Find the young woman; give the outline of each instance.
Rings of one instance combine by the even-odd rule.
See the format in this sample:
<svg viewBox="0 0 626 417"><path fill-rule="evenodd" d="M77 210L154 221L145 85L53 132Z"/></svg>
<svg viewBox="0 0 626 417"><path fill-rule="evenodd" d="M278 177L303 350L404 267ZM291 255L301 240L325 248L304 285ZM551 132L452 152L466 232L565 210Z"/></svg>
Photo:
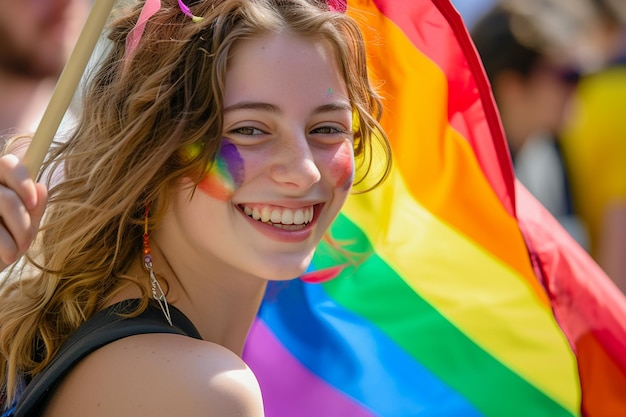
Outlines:
<svg viewBox="0 0 626 417"><path fill-rule="evenodd" d="M14 262L28 248L27 255L9 269L0 291L0 376L7 407L16 403L24 386L54 362L63 343L90 319L105 313L126 319L154 312L162 323L186 330L183 335L166 333L137 334L114 341L92 352L71 369L46 400L44 415L53 417L130 415L169 416L263 416L262 401L255 378L240 358L246 336L259 307L267 280L289 280L304 273L316 246L343 205L355 179L355 155L361 172L368 172L372 143L379 140L389 164L389 146L377 122L381 103L368 81L363 43L358 28L349 17L312 0L204 0L189 4L164 0L142 29L141 23L151 0L120 16L110 27L111 49L86 89L81 122L72 138L54 147L41 172L62 172L62 180L55 179L48 202L46 187L29 180L24 167L11 154L0 158L0 258L5 266ZM40 232L31 244L47 204Z"/></svg>

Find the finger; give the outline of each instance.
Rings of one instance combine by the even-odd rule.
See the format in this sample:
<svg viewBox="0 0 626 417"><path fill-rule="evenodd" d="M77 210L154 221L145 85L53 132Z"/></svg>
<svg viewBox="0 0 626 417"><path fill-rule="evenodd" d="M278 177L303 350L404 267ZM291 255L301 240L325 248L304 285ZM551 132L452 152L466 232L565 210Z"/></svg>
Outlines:
<svg viewBox="0 0 626 417"><path fill-rule="evenodd" d="M26 168L15 155L6 155L0 158L0 183L13 190L20 198L27 209L33 209L37 204L37 192L35 187L35 183L30 177Z"/></svg>
<svg viewBox="0 0 626 417"><path fill-rule="evenodd" d="M0 219L0 270L2 270L19 258L28 248L32 242L37 232L47 204L48 198L47 188L42 184L36 184L37 198L37 203L34 209L29 212L30 219L21 209L14 207L22 205L15 193L0 186L0 208L4 204L14 208L8 210L4 209L4 219Z"/></svg>
<svg viewBox="0 0 626 417"><path fill-rule="evenodd" d="M35 188L37 196L37 203L35 207L31 210L31 216L37 217L40 220L43 216L48 200L48 193L47 188L44 184L39 183L35 184Z"/></svg>
<svg viewBox="0 0 626 417"><path fill-rule="evenodd" d="M0 269L3 269L17 260L21 253L12 237L6 229L0 225Z"/></svg>
<svg viewBox="0 0 626 417"><path fill-rule="evenodd" d="M31 214L27 209L18 195L14 191L3 186L0 186L0 216L3 222L0 226L12 239L16 247L20 249L28 248L34 234L33 233ZM0 243L4 243L8 250L12 250L12 246L0 241Z"/></svg>
<svg viewBox="0 0 626 417"><path fill-rule="evenodd" d="M27 240L19 244L19 248L24 251L28 249L38 230L46 208L48 199L48 195L46 186L40 183L36 184L37 198L37 204L34 209L30 210L30 236L27 236Z"/></svg>

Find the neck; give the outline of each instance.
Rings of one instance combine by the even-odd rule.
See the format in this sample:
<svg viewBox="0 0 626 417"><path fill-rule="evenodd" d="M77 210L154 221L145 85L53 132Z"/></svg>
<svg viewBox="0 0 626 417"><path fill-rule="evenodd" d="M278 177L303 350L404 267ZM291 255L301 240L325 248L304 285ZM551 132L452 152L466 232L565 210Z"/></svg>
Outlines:
<svg viewBox="0 0 626 417"><path fill-rule="evenodd" d="M267 283L261 278L250 276L243 276L235 271L219 273L205 264L194 268L182 263L168 262L161 254L157 246L152 244L152 255L155 274L166 295L168 304L175 306L185 314L198 330L204 340L221 345L241 356L248 333L260 307ZM148 283L150 277L139 260L128 273L136 277L139 282ZM133 285L128 285L111 303L139 296L138 289Z"/></svg>
<svg viewBox="0 0 626 417"><path fill-rule="evenodd" d="M190 319L199 330L204 339L225 347L241 357L245 342L251 326L256 316L263 298L266 283L258 278L252 278L256 282L248 288L228 291L214 286L207 287L207 291L211 291L217 296L207 297L205 293L195 297L187 298L184 304L182 299L177 305Z"/></svg>

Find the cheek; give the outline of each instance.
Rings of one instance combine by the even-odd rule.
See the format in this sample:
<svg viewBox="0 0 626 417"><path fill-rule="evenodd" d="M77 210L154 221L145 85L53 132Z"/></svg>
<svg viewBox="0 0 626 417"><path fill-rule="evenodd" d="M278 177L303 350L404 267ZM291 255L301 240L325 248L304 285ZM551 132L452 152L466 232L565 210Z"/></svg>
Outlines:
<svg viewBox="0 0 626 417"><path fill-rule="evenodd" d="M198 188L203 192L210 196L219 200L226 201L231 198L235 191L240 187L243 182L245 172L244 169L244 162L235 145L227 141L223 141L218 155L207 176L199 183Z"/></svg>
<svg viewBox="0 0 626 417"><path fill-rule="evenodd" d="M329 171L332 179L331 180L334 184L336 188L339 188L344 191L350 189L354 180L354 154L352 144L346 141L337 151L329 162Z"/></svg>

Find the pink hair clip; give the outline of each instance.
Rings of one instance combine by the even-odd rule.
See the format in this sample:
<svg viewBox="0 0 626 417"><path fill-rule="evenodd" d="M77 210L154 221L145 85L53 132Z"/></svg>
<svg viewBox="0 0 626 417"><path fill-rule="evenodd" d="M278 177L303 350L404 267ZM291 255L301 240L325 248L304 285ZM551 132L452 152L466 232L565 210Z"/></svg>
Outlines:
<svg viewBox="0 0 626 417"><path fill-rule="evenodd" d="M179 7L184 14L192 18L193 21L197 23L203 20L203 19L204 18L193 15L190 10L182 1L183 0L178 0Z"/></svg>
<svg viewBox="0 0 626 417"><path fill-rule="evenodd" d="M130 57L136 48L140 41L146 26L147 22L161 7L161 0L146 0L142 9L136 25L128 34L126 40L126 44L125 57ZM200 22L204 18L193 15L188 7L184 4L182 0L178 0L178 4L180 9L183 13L191 18L193 22Z"/></svg>
<svg viewBox="0 0 626 417"><path fill-rule="evenodd" d="M126 58L130 57L136 48L143 34L147 22L161 7L161 0L146 0L142 9L140 15L136 24L127 36L126 41L125 56Z"/></svg>

